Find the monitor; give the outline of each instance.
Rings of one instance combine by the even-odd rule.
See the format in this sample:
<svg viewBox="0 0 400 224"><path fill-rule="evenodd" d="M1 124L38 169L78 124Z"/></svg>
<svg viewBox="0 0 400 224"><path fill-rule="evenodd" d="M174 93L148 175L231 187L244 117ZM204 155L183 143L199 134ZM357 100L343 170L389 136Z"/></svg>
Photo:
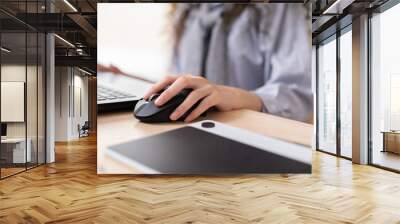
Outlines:
<svg viewBox="0 0 400 224"><path fill-rule="evenodd" d="M1 136L7 136L7 124L5 123L1 123Z"/></svg>

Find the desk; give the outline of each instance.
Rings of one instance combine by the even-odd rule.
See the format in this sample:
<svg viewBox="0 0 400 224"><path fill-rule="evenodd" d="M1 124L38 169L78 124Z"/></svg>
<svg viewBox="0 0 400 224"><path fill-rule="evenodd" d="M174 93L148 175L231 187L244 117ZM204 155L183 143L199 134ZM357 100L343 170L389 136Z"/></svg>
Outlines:
<svg viewBox="0 0 400 224"><path fill-rule="evenodd" d="M2 153L8 151L12 152L12 161L8 159L7 163L22 164L20 163L30 162L31 160L31 148L32 142L30 138L24 139L26 138L4 138L6 139L1 139L1 144L3 145L2 147L10 145L14 146L11 150L7 148L6 149L2 148ZM28 144L24 144L26 139ZM25 152L25 145L27 145L26 150ZM25 161L26 159L27 157L27 161Z"/></svg>
<svg viewBox="0 0 400 224"><path fill-rule="evenodd" d="M132 112L121 112L108 114L98 115L97 144L97 168L98 174L134 174L137 172L129 167L125 166L114 160L105 154L105 149L109 146L170 130L181 127L186 124L182 122L173 123L155 124L150 124L142 123L133 117ZM210 112L204 119L208 119L213 120L237 127L245 129L264 135L308 146L311 146L313 133L313 125L286 119L258 112L247 110L237 110L226 112Z"/></svg>
<svg viewBox="0 0 400 224"><path fill-rule="evenodd" d="M398 131L383 131L381 132L383 135L383 148L382 152L390 152L398 154L400 154L400 132Z"/></svg>

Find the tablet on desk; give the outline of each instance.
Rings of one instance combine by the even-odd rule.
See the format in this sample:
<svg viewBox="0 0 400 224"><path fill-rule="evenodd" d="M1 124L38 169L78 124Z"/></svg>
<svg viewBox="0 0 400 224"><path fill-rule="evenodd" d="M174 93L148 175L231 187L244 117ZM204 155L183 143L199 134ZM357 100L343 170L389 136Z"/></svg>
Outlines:
<svg viewBox="0 0 400 224"><path fill-rule="evenodd" d="M230 174L251 173L255 174L268 173L311 173L311 150L304 146L286 142L254 133L243 129L237 128L213 121L201 121L184 127L136 140L109 147L105 152L112 158L144 174Z"/></svg>

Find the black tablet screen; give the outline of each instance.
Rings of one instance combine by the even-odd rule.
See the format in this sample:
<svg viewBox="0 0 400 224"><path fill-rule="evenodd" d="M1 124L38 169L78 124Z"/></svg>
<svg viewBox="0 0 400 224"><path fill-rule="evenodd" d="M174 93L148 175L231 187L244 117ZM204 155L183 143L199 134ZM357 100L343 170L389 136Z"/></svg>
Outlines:
<svg viewBox="0 0 400 224"><path fill-rule="evenodd" d="M311 173L311 165L301 162L260 149L195 128L191 127L184 127L178 129L125 143L111 147L110 149L134 161L159 172L163 174L228 174L251 173Z"/></svg>

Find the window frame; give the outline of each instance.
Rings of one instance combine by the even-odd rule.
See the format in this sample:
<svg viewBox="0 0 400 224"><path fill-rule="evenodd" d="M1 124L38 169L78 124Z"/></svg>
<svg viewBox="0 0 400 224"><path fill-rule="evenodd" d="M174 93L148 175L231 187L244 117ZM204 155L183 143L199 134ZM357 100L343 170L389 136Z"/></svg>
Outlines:
<svg viewBox="0 0 400 224"><path fill-rule="evenodd" d="M372 85L373 67L372 69L373 60L372 62L373 54L372 46L373 38L372 32L373 30L372 25L372 21L375 15L373 14L381 14L390 9L398 5L400 6L400 0L389 0L381 5L368 11L368 52L368 69L367 67L368 75L368 87L367 85L368 93L368 109L367 113L368 119L368 146L367 159L368 165L393 172L400 173L400 168L399 170L382 165L374 163L373 160L373 149L374 151L373 142L373 135L372 118L373 120L372 105L373 105L372 98L373 90Z"/></svg>
<svg viewBox="0 0 400 224"><path fill-rule="evenodd" d="M342 155L341 151L341 129L340 106L341 100L340 94L341 74L340 59L341 61L340 52L340 37L348 32L352 32L352 22L347 22L346 24L336 30L336 32L325 38L320 40L316 43L316 66L315 71L316 99L316 138L315 142L317 151L325 153L342 158L349 160L353 158ZM328 151L320 148L319 137L319 129L320 131L319 122L319 106L320 101L319 90L319 56L319 52L318 50L322 44L326 44L331 41L336 41L336 88L336 148L336 152L334 153ZM344 17L343 20L348 21L349 17ZM341 23L341 20L338 20L337 23Z"/></svg>

